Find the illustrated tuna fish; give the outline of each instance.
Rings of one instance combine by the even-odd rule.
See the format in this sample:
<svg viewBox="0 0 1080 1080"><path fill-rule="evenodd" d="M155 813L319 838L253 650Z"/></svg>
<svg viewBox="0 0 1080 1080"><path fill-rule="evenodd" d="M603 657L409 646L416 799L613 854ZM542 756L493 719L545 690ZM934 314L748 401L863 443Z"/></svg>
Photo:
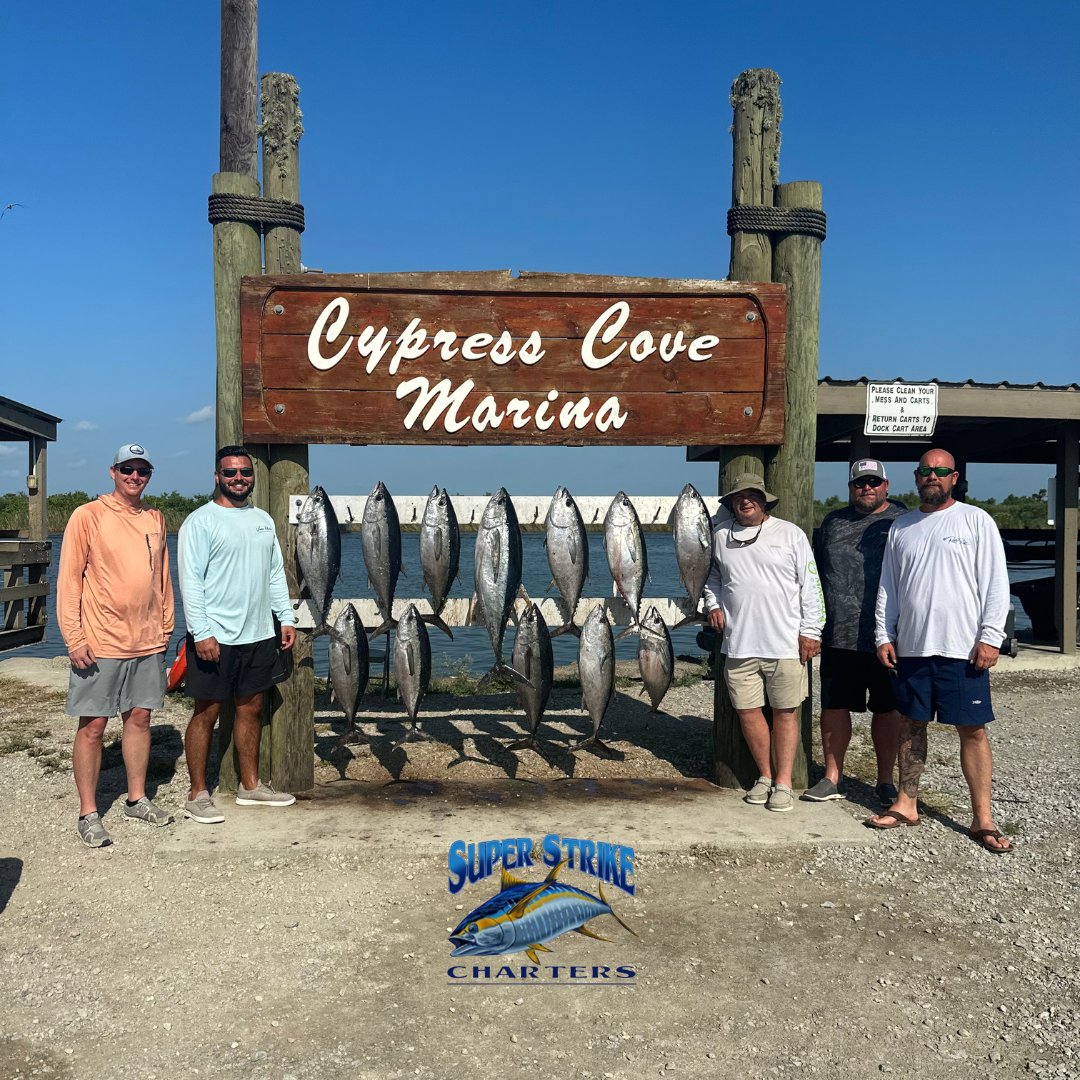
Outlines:
<svg viewBox="0 0 1080 1080"><path fill-rule="evenodd" d="M375 594L382 621L368 636L375 637L385 633L398 624L392 614L393 601L398 577L402 570L400 525L395 505L385 485L380 480L369 495L363 512L361 546L370 584Z"/></svg>
<svg viewBox="0 0 1080 1080"><path fill-rule="evenodd" d="M517 518L509 494L501 487L490 499L483 513L475 545L475 584L476 596L495 656L495 666L478 682L478 687L499 676L509 676L520 682L528 680L521 673L504 662L502 648L506 624L521 583L522 559L522 542Z"/></svg>
<svg viewBox="0 0 1080 1080"><path fill-rule="evenodd" d="M417 715L420 703L429 686L431 670L431 650L426 626L415 605L410 603L399 621L394 646L394 671L399 695L412 722L412 726L399 743L432 737L417 727Z"/></svg>
<svg viewBox="0 0 1080 1080"><path fill-rule="evenodd" d="M341 536L338 521L329 497L320 486L316 486L302 504L297 518L296 541L296 556L304 582L310 595L312 610L318 622L312 636L317 636L328 633L327 618L334 586L340 571L341 559Z"/></svg>
<svg viewBox="0 0 1080 1080"><path fill-rule="evenodd" d="M437 627L453 639L453 634L440 615L459 568L460 540L459 526L453 505L445 489L440 492L437 484L428 497L422 520L420 536L420 555L423 577L432 597L433 615L424 617L426 622Z"/></svg>
<svg viewBox="0 0 1080 1080"><path fill-rule="evenodd" d="M361 619L353 604L349 603L334 622L334 632L329 647L329 674L333 697L343 710L349 725L340 742L367 742L367 738L355 728L355 718L368 683L369 673L369 655L367 635Z"/></svg>
<svg viewBox="0 0 1080 1080"><path fill-rule="evenodd" d="M695 608L699 601L711 568L712 550L712 530L710 517L703 500L693 485L688 483L684 486L675 507L672 523L672 534L680 576L691 603ZM676 628L695 622L704 622L706 617L695 610L677 623Z"/></svg>
<svg viewBox="0 0 1080 1080"><path fill-rule="evenodd" d="M572 749L577 750L594 746L604 750L610 749L597 737L599 729L614 692L614 642L611 628L602 604L596 604L585 621L579 640L578 657L579 676L582 689L582 704L593 722L593 734L576 744Z"/></svg>
<svg viewBox="0 0 1080 1080"><path fill-rule="evenodd" d="M638 646L638 662L643 684L643 692L648 692L653 712L658 712L660 703L670 687L673 675L674 659L672 643L667 627L655 606L649 605L641 624Z"/></svg>
<svg viewBox="0 0 1080 1080"><path fill-rule="evenodd" d="M637 935L611 908L599 883L599 898L581 889L559 882L556 878L567 860L562 860L540 883L523 881L504 869L501 880L502 890L467 915L450 934L449 941L454 945L451 956L500 955L523 951L535 965L539 963L538 951L550 952L545 943L571 931L599 940L609 941L585 927L588 921L602 915L610 915L631 934Z"/></svg>
<svg viewBox="0 0 1080 1080"><path fill-rule="evenodd" d="M545 620L536 604L531 602L519 620L512 657L513 667L524 675L530 685L518 685L517 690L519 700L529 722L529 737L509 744L507 750L534 748L537 729L547 704L552 687L554 662L550 634Z"/></svg>
<svg viewBox="0 0 1080 1080"><path fill-rule="evenodd" d="M568 608L567 622L552 632L552 637L568 633L580 636L580 630L574 623L574 616L585 581L589 575L589 552L588 539L582 517L575 501L567 489L561 486L556 489L548 510L545 525L545 547L553 580Z"/></svg>

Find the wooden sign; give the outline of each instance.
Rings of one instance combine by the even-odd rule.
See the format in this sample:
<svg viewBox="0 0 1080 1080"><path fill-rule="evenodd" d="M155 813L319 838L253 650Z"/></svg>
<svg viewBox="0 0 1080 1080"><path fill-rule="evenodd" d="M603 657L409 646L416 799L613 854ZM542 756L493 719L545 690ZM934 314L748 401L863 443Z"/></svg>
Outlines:
<svg viewBox="0 0 1080 1080"><path fill-rule="evenodd" d="M244 278L242 283L243 421L245 439L255 442L437 444L774 444L782 442L786 295L783 285L493 272Z"/></svg>

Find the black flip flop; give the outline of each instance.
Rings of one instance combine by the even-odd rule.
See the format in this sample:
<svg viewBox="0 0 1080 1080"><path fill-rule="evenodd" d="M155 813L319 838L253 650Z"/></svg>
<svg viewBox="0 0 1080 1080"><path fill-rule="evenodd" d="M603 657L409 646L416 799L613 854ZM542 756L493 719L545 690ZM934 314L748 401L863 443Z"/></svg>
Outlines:
<svg viewBox="0 0 1080 1080"><path fill-rule="evenodd" d="M978 830L969 830L968 835L971 839L987 852L997 855L1003 855L1011 853L1013 849L1011 840L1008 847L1002 848L994 847L987 843L988 839L1009 840L997 829L980 829Z"/></svg>
<svg viewBox="0 0 1080 1080"><path fill-rule="evenodd" d="M905 826L912 827L920 826L921 822L920 819L913 819L895 810L886 810L879 816L883 817L888 816L895 820L889 824L879 824L870 819L866 819L864 823L868 828L881 831Z"/></svg>

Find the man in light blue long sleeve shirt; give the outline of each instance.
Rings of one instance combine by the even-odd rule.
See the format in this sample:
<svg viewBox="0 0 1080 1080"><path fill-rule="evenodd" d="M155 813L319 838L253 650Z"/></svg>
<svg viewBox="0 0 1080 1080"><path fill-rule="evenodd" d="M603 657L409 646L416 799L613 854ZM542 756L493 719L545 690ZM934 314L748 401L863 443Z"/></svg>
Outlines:
<svg viewBox="0 0 1080 1080"><path fill-rule="evenodd" d="M289 650L295 641L295 623L273 518L249 503L254 484L254 469L248 452L241 446L228 446L218 450L214 499L190 515L181 527L178 539L179 580L188 632L186 692L195 699L195 709L184 739L191 787L184 815L206 825L224 820L207 790L206 774L212 733L223 700L235 700L234 741L237 753L240 780L236 801L238 805L283 806L296 802L293 795L277 792L257 778L263 693L272 685L279 644L272 617L280 622L280 649Z"/></svg>

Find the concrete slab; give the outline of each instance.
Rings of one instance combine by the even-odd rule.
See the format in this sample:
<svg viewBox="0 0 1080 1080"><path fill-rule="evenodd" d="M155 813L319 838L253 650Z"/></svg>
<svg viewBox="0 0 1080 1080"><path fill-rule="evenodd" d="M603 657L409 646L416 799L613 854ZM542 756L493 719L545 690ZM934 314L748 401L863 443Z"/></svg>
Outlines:
<svg viewBox="0 0 1080 1080"><path fill-rule="evenodd" d="M1001 656L996 670L1003 673L1015 671L1040 671L1075 670L1080 667L1080 653L1067 654L1060 652L1057 646L1020 643L1016 657Z"/></svg>
<svg viewBox="0 0 1080 1080"><path fill-rule="evenodd" d="M0 678L18 680L43 690L66 693L68 688L70 666L67 655L48 659L23 657L12 657L0 661Z"/></svg>
<svg viewBox="0 0 1080 1080"><path fill-rule="evenodd" d="M873 843L873 834L860 823L869 811L848 802L798 803L792 813L778 814L745 804L738 793L720 789L704 781L569 780L543 784L515 781L476 783L407 782L376 786L348 780L320 786L289 808L237 808L227 795L215 799L227 820L221 825L204 826L185 819L163 835L154 859L171 861L199 853L240 857L284 850L341 851L360 845L388 842L413 854L444 854L452 841L528 836L537 841L548 833L629 843L638 851L684 851L696 845L722 849Z"/></svg>

